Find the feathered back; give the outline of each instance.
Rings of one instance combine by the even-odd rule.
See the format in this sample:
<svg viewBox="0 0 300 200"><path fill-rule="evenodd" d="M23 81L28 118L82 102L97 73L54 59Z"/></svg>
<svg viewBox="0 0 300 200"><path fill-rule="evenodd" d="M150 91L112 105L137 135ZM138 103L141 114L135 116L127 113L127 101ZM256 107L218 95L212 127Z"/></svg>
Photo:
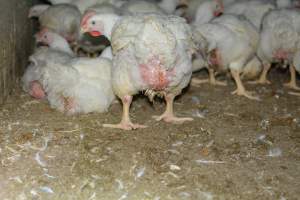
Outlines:
<svg viewBox="0 0 300 200"><path fill-rule="evenodd" d="M117 7L109 3L100 3L102 4L97 4L90 7L85 10L85 14L83 15L84 17L86 13L93 11L97 13L97 14L101 14L114 13L118 15L121 15L121 10Z"/></svg>
<svg viewBox="0 0 300 200"><path fill-rule="evenodd" d="M240 1L235 2L229 6L228 7L225 11L225 13L231 14L244 15L247 19L251 21L256 28L260 29L261 23L262 20L265 14L271 10L275 9L275 5L272 2L268 1L257 0L254 0L250 1L246 1L238 2Z"/></svg>
<svg viewBox="0 0 300 200"><path fill-rule="evenodd" d="M66 32L69 34L72 34L77 33L78 29L79 30L81 14L77 7L73 5L67 4L59 4L51 6L39 17L39 20L42 26L51 29L60 34Z"/></svg>
<svg viewBox="0 0 300 200"><path fill-rule="evenodd" d="M152 13L161 14L165 14L164 12L157 4L145 1L142 1L136 0L134 1L130 1L126 3L122 6L121 5L121 10L122 10L124 15L132 14L136 14L141 13L139 14L146 13Z"/></svg>
<svg viewBox="0 0 300 200"><path fill-rule="evenodd" d="M188 48L192 43L192 36L191 31L189 27L182 18L175 16L165 16L152 14L150 15L140 15L124 17L123 19L118 22L114 28L112 35L112 45L113 53L115 54L122 49L128 47L130 44L135 50L135 55L139 63L146 63L150 58L154 56L158 56L162 62L163 66L167 69L174 67L174 63L176 62L175 54L178 43L184 44Z"/></svg>
<svg viewBox="0 0 300 200"><path fill-rule="evenodd" d="M249 40L249 44L254 48L256 49L259 41L259 33L257 28L245 17L241 15L233 15L227 14L213 20L212 23L217 23L223 26L224 26L246 40Z"/></svg>
<svg viewBox="0 0 300 200"><path fill-rule="evenodd" d="M279 10L275 10L271 12L264 18L263 25L263 31L269 30L271 34L270 36L271 38L271 44L273 49L284 49L290 51L295 51L298 47L299 36L299 32L300 30L297 30L299 26L300 14L298 11L294 11L290 9L281 9Z"/></svg>

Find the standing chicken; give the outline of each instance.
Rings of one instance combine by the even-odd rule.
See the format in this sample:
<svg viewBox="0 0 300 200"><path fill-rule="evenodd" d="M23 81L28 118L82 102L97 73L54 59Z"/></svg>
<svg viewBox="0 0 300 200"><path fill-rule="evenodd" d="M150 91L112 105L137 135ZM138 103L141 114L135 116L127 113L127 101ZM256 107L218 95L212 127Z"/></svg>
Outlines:
<svg viewBox="0 0 300 200"><path fill-rule="evenodd" d="M284 85L293 89L300 89L296 84L296 77L295 64L294 62L296 54L300 49L299 43L300 39L299 37L300 31L300 13L298 10L290 9L279 9L270 12L266 15L263 21L260 41L258 51L258 55L262 61L264 68L259 80L255 82L260 84L271 83L267 79L267 74L271 66L271 62L282 62L290 65L291 81Z"/></svg>
<svg viewBox="0 0 300 200"><path fill-rule="evenodd" d="M115 94L122 100L123 108L123 113L121 123L114 125L105 123L104 127L119 128L129 130L146 127L138 124L134 124L130 121L129 110L133 95L145 90L145 94L152 100L156 94L164 96L167 104L166 110L160 117L154 117L158 120L163 120L167 122L179 123L192 120L192 118L179 118L174 116L173 109L173 103L174 99L188 84L192 75L191 56L193 50L191 29L182 18L174 16L167 16L151 14L152 15L143 15L129 16L121 18L116 15L92 15L83 23L81 23L81 27L84 32L103 34L111 40L113 53L114 55L113 60L112 83Z"/></svg>
<svg viewBox="0 0 300 200"><path fill-rule="evenodd" d="M241 16L238 17L233 15L223 15L222 17L216 18L210 22L197 26L194 32L196 43L205 44L207 45L201 46L203 52L207 54L207 59L209 64L210 76L212 78L213 71L219 71L230 70L232 76L236 82L237 88L232 94L242 95L251 99L258 99L245 90L240 78L240 74L244 71L246 64L253 59L255 55L259 39L259 35L257 30L248 20Z"/></svg>

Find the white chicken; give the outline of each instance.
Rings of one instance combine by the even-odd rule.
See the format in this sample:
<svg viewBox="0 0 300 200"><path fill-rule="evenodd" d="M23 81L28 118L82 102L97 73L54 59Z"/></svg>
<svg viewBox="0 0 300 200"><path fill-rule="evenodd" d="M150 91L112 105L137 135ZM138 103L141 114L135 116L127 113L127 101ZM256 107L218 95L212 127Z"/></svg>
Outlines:
<svg viewBox="0 0 300 200"><path fill-rule="evenodd" d="M150 2L146 1L134 0L132 0L122 5L121 10L122 10L124 15L135 14L150 13L165 14L164 10L162 9L155 3Z"/></svg>
<svg viewBox="0 0 300 200"><path fill-rule="evenodd" d="M191 61L191 56L193 49L192 40L192 36L190 28L182 18L174 16L156 15L153 14L122 17L115 15L102 14L104 15L96 15L92 16L83 23L81 27L83 32L98 32L104 35L111 40L113 53L114 55L113 60L112 83L115 94L121 99L123 106L123 113L121 123L114 125L105 123L104 127L119 128L129 130L140 128L144 128L146 126L132 123L129 114L129 110L132 100L132 96L141 91L146 91L145 94L152 100L156 93L163 95L167 103L166 110L160 117L154 117L158 120L163 120L167 122L180 123L191 120L193 118L179 118L174 116L173 109L173 103L175 96L181 93L181 90L187 86L190 80L192 72Z"/></svg>
<svg viewBox="0 0 300 200"><path fill-rule="evenodd" d="M30 58L32 63L24 75L23 79L25 90L28 82L30 83L30 79L34 78L35 83L38 82L51 106L51 107L68 114L98 112L106 112L115 97L112 90L111 81L111 69L112 65L110 60L102 57L93 59L87 58L72 58L69 54L69 48L63 45L68 43L64 40L58 34L45 30L37 36L38 40L49 45L49 49L45 48L38 49ZM66 51L66 53L62 53L62 51ZM63 43L59 46L58 43Z"/></svg>
<svg viewBox="0 0 300 200"><path fill-rule="evenodd" d="M29 59L30 63L21 79L22 85L23 90L33 97L37 99L42 99L46 98L47 95L42 84L41 84L39 80L41 80L43 75L42 70L43 67L45 67L47 61L62 63L65 63L71 60L72 58L71 56L67 54L60 51L51 49L52 48L44 47L39 47L39 48L35 50L34 54L29 57Z"/></svg>
<svg viewBox="0 0 300 200"><path fill-rule="evenodd" d="M222 13L224 9L223 2L222 0L188 0L186 3L187 7L186 11L181 11L183 12L182 16L187 19L188 22L200 24L207 22L214 17L218 16Z"/></svg>
<svg viewBox="0 0 300 200"><path fill-rule="evenodd" d="M265 14L271 10L275 9L275 5L271 2L267 1L255 0L251 0L249 1L237 1L230 4L224 9L224 13L229 14L242 15L246 17L249 21L255 25L258 30L259 30L261 26L262 20Z"/></svg>
<svg viewBox="0 0 300 200"><path fill-rule="evenodd" d="M217 83L214 79L213 72L218 71L230 70L232 76L236 82L237 88L232 94L242 95L248 98L257 100L258 98L253 96L248 92L245 89L240 78L240 75L244 70L248 62L255 58L255 55L259 39L259 35L257 30L248 20L241 16L227 15L223 15L220 17L215 19L208 23L197 26L194 31L194 38L198 44L207 44L199 47L207 54L207 60L209 64L210 77L210 81Z"/></svg>
<svg viewBox="0 0 300 200"><path fill-rule="evenodd" d="M193 26L198 26L202 24L206 23L219 16L224 12L224 9L220 3L221 2L211 1L206 1L199 5L199 6L196 13L195 20L193 23ZM204 54L203 53L198 51L194 56L193 63L193 72L199 71L200 70L204 68L208 68L209 74L209 79L205 80L200 80L194 77L192 80L192 85L197 86L202 83L206 83L209 82L210 84L217 85L226 85L226 83L222 82L216 80L212 69L209 68ZM256 55L254 58L249 61L243 69L241 73L241 78L244 79L252 79L258 76L259 74L262 70L262 65ZM228 5L229 1L228 1L226 5Z"/></svg>
<svg viewBox="0 0 300 200"><path fill-rule="evenodd" d="M105 37L100 37L102 36L96 37L92 37L87 34L80 34L79 38L76 43L75 51L78 52L81 50L90 54L94 54L100 52L108 45L109 45L109 41L107 41ZM112 13L120 15L121 13L121 9L111 4L107 3L100 3L102 4L97 4L89 8L87 8L83 16L82 21L84 22L87 17L91 14L98 13L98 14L107 13Z"/></svg>
<svg viewBox="0 0 300 200"><path fill-rule="evenodd" d="M115 6L119 7L123 5L126 1L122 0L48 0L54 5L64 3L66 3L74 5L79 9L81 13L83 13L87 10L86 9L98 4L105 3L109 3Z"/></svg>
<svg viewBox="0 0 300 200"><path fill-rule="evenodd" d="M56 62L47 62L42 72L43 76L41 80L39 80L42 84L47 94L47 98L52 108L58 109L60 111L69 114L96 112L106 112L115 97L111 85L111 71L112 65L110 60L105 58L74 58L70 62L63 64Z"/></svg>
<svg viewBox="0 0 300 200"><path fill-rule="evenodd" d="M283 62L290 65L291 81L284 85L293 89L300 89L296 84L296 79L295 64L294 62L296 54L300 49L299 43L300 25L300 13L298 10L290 9L280 9L269 12L265 17L263 21L261 34L258 51L258 55L262 61L264 68L259 80L255 82L260 84L271 83L267 79L267 74L272 62Z"/></svg>
<svg viewBox="0 0 300 200"><path fill-rule="evenodd" d="M201 3L197 9L194 21L193 20L193 24L200 25L198 24L203 24L208 22L214 18L219 16L224 12L224 8L221 0L214 0L212 1L204 1L202 4Z"/></svg>
<svg viewBox="0 0 300 200"><path fill-rule="evenodd" d="M46 28L43 29L35 35L36 43L41 43L50 47L50 49L60 51L64 54L67 54L73 57L75 57L75 55L66 39L60 35Z"/></svg>
<svg viewBox="0 0 300 200"><path fill-rule="evenodd" d="M170 14L174 14L174 13L176 9L177 5L181 4L181 1L183 0L161 0L158 4L159 7L165 11L165 13Z"/></svg>
<svg viewBox="0 0 300 200"><path fill-rule="evenodd" d="M46 28L50 29L66 38L69 42L72 42L76 40L78 36L78 32L80 24L81 14L78 9L74 6L69 4L59 4L51 6L41 5L34 6L30 9L29 13L29 17L38 17L41 27L41 29Z"/></svg>
<svg viewBox="0 0 300 200"><path fill-rule="evenodd" d="M71 60L75 55L71 50L67 41L61 36L55 33L48 30L49 29L44 29L35 35L36 41L38 43L42 43L49 46L51 48L44 47L40 47L36 49L34 54L29 58L30 64L27 68L22 78L22 83L24 91L28 92L31 96L38 99L42 99L46 97L46 94L43 87L39 81L42 75L41 69L48 61L61 63L65 63Z"/></svg>

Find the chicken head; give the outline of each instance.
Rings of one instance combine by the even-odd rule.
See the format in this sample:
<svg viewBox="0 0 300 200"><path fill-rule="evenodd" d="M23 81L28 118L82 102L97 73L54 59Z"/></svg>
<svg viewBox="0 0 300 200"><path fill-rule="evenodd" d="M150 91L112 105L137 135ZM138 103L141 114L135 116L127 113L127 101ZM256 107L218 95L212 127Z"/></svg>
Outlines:
<svg viewBox="0 0 300 200"><path fill-rule="evenodd" d="M54 34L47 29L45 28L43 29L35 35L35 38L37 43L41 43L45 45L48 45L53 42L54 38Z"/></svg>
<svg viewBox="0 0 300 200"><path fill-rule="evenodd" d="M102 21L98 18L96 17L96 13L93 11L91 11L87 13L83 16L81 23L81 32L83 33L88 32L91 36L96 37L103 35L104 31L104 25Z"/></svg>

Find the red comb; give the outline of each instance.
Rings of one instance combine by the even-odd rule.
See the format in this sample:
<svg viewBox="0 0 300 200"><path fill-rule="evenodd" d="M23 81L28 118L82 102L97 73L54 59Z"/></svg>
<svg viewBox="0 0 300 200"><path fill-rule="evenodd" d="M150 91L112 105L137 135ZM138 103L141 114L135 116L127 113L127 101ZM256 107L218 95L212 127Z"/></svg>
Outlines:
<svg viewBox="0 0 300 200"><path fill-rule="evenodd" d="M81 26L85 26L87 22L90 18L96 14L96 12L94 11L90 11L86 13L83 17L81 22Z"/></svg>

